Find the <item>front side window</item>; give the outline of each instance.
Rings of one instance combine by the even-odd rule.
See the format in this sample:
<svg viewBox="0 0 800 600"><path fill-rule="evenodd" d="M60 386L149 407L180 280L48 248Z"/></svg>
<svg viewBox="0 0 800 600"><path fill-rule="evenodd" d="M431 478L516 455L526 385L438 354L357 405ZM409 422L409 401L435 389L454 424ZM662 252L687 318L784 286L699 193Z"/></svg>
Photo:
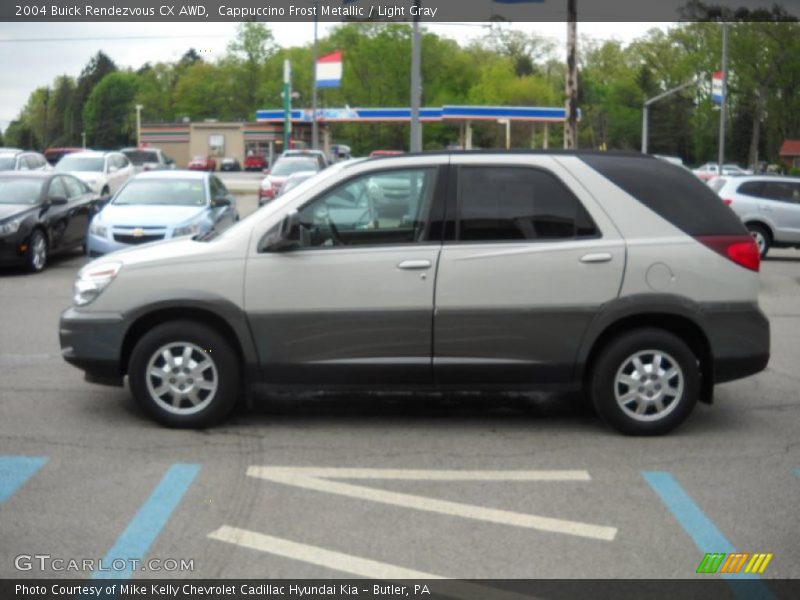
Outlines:
<svg viewBox="0 0 800 600"><path fill-rule="evenodd" d="M737 192L740 194L751 196L753 197L764 198L764 182L760 181L749 181L743 183L738 187Z"/></svg>
<svg viewBox="0 0 800 600"><path fill-rule="evenodd" d="M64 176L61 178L67 191L67 197L70 199L74 199L80 197L86 193L86 189L83 184L76 179L72 177L68 176Z"/></svg>
<svg viewBox="0 0 800 600"><path fill-rule="evenodd" d="M426 222L435 186L436 168L413 169L386 171L360 176L345 183L304 206L299 214L304 236L303 246L310 247L405 244L421 242L425 235Z"/></svg>
<svg viewBox="0 0 800 600"><path fill-rule="evenodd" d="M52 199L58 197L65 198L69 198L67 191L64 185L62 177L56 177L51 180L50 185L48 189L48 199Z"/></svg>
<svg viewBox="0 0 800 600"><path fill-rule="evenodd" d="M553 175L543 170L523 167L462 167L459 171L459 217L458 240L476 242L526 240L533 241L584 238L596 236L598 232L588 213L577 198Z"/></svg>

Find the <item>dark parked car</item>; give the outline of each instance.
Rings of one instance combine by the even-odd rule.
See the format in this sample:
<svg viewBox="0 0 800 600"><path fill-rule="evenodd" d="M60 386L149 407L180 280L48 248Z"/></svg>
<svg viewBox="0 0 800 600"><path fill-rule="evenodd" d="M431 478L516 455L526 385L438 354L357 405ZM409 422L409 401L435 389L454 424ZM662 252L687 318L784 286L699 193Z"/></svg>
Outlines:
<svg viewBox="0 0 800 600"><path fill-rule="evenodd" d="M0 173L0 264L23 265L35 273L44 270L50 253L83 247L90 220L99 207L100 197L94 193L80 180L69 174L50 171L16 172Z"/></svg>
<svg viewBox="0 0 800 600"><path fill-rule="evenodd" d="M240 162L236 158L232 157L226 157L221 160L220 166L220 171L239 172L242 168Z"/></svg>

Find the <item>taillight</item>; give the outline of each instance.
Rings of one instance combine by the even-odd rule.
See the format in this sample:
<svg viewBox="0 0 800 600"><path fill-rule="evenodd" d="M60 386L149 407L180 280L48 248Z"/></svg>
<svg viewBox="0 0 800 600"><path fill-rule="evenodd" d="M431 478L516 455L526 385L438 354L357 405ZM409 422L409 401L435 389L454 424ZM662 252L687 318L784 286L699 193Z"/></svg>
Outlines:
<svg viewBox="0 0 800 600"><path fill-rule="evenodd" d="M732 204L733 200L728 198L724 198L723 201L724 204L729 206Z"/></svg>
<svg viewBox="0 0 800 600"><path fill-rule="evenodd" d="M758 247L753 239L748 235L743 235L739 236L697 236L696 239L704 245L737 264L748 269L758 272L760 268L760 255Z"/></svg>

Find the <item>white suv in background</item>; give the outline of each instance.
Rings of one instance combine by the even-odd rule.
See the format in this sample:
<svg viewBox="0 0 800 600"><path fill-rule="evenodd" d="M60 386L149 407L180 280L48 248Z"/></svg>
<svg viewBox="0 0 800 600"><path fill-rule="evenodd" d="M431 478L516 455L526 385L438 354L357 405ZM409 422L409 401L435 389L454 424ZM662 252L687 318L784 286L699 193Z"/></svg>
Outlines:
<svg viewBox="0 0 800 600"><path fill-rule="evenodd" d="M524 152L448 152L397 156L341 163L322 171L221 234L158 242L98 259L78 272L73 303L60 317L62 357L84 371L89 381L120 385L126 375L134 397L151 416L168 426L203 427L222 420L248 388L378 389L584 390L604 420L626 434L663 434L683 422L698 401L711 402L714 385L760 372L769 360L769 323L758 305L760 257L755 243L737 217L707 187L685 169L640 154Z"/></svg>
<svg viewBox="0 0 800 600"><path fill-rule="evenodd" d="M125 155L120 152L83 151L65 155L56 165L55 169L59 171L68 172L79 178L95 192L105 196L113 194L131 177L135 175L134 167Z"/></svg>
<svg viewBox="0 0 800 600"><path fill-rule="evenodd" d="M800 248L800 178L777 176L744 176L742 177L719 177L709 182L709 186L719 194L725 204L729 205L742 220L758 245L761 256L765 256L771 247L781 248L790 247Z"/></svg>

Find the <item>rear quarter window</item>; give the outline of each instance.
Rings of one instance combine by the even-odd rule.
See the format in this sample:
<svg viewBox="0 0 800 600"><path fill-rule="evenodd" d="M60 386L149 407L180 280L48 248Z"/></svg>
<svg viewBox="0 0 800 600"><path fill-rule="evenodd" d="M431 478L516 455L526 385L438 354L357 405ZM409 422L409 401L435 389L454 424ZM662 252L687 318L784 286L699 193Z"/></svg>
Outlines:
<svg viewBox="0 0 800 600"><path fill-rule="evenodd" d="M735 235L746 235L746 230L738 217L710 188L690 172L655 158L632 156L627 157L604 154L580 155L582 161L679 229L692 236Z"/></svg>

